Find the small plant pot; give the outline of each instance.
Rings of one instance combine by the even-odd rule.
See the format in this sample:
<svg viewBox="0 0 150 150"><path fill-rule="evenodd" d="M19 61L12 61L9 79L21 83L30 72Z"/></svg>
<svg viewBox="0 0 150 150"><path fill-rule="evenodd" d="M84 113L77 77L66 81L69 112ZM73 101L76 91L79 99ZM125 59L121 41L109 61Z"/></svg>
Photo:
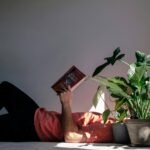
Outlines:
<svg viewBox="0 0 150 150"><path fill-rule="evenodd" d="M126 123L130 139L131 143L131 146L150 146L150 120L145 120L135 119L131 119L126 122Z"/></svg>
<svg viewBox="0 0 150 150"><path fill-rule="evenodd" d="M114 142L116 143L123 144L130 144L130 141L127 129L125 124L123 123L114 123L112 127L113 129Z"/></svg>

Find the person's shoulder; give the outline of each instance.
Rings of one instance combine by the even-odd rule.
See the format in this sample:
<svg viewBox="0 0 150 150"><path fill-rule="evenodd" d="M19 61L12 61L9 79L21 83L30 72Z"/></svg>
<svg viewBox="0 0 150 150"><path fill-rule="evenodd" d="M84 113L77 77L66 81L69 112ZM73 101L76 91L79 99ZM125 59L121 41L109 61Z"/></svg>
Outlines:
<svg viewBox="0 0 150 150"><path fill-rule="evenodd" d="M60 115L60 113L55 111L51 111L43 107L39 107L41 108L37 108L36 113L41 114L47 114L56 115Z"/></svg>

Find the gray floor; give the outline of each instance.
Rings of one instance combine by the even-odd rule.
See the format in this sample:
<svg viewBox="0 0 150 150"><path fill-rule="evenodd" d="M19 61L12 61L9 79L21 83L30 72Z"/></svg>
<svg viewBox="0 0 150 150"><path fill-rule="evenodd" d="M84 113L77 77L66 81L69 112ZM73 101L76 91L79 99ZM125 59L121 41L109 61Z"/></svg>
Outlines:
<svg viewBox="0 0 150 150"><path fill-rule="evenodd" d="M83 150L132 150L134 149L139 150L143 149L148 150L150 150L150 147L132 147L125 145L116 144L110 143L100 143L92 144L94 143L89 144L85 143L66 143L60 142L62 143L48 142L15 142L0 142L0 150L62 150L78 150L76 149Z"/></svg>

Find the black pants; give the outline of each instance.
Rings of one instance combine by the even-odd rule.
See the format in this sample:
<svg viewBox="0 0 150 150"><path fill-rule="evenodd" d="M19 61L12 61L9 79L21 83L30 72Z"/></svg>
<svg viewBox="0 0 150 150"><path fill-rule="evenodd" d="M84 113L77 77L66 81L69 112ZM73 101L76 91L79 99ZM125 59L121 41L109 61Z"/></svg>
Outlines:
<svg viewBox="0 0 150 150"><path fill-rule="evenodd" d="M5 81L0 84L0 108L5 107L8 112L8 114L0 115L0 141L39 141L39 140L34 127L34 116L35 110L39 107L32 99L19 89L15 86L8 82Z"/></svg>

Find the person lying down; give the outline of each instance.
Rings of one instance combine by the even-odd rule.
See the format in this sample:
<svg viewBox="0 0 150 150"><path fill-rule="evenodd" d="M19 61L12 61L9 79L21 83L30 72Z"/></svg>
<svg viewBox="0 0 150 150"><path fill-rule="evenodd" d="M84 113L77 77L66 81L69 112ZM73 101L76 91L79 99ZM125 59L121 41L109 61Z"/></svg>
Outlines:
<svg viewBox="0 0 150 150"><path fill-rule="evenodd" d="M113 142L112 123L114 122L113 118L109 118L106 124L103 123L102 115L100 113L92 112L72 112L71 106L71 102L73 98L73 94L69 87L58 95L60 100L61 108L61 113L54 111L49 111L44 108L40 107L26 94L10 82L4 81L0 84L0 108L5 107L9 114L4 114L0 116L0 141L36 141L55 142L84 143L104 143L104 142L108 143Z"/></svg>

